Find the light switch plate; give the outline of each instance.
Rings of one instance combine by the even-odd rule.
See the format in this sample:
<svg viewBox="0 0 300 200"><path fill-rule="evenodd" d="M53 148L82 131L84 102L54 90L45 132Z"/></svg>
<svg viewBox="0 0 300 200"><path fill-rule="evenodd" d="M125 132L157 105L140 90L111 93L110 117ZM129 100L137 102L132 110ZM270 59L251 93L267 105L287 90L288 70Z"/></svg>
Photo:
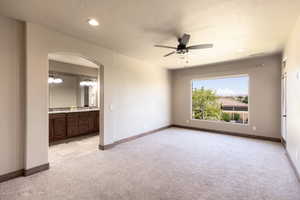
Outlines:
<svg viewBox="0 0 300 200"><path fill-rule="evenodd" d="M113 104L110 104L110 111L113 111L114 109L114 108Z"/></svg>

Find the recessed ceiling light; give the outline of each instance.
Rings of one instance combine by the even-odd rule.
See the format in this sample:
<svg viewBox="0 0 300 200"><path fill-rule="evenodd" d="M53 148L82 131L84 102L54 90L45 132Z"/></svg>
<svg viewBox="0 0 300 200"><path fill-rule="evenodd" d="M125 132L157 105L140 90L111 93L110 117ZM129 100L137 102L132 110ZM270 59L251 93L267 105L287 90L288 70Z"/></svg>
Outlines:
<svg viewBox="0 0 300 200"><path fill-rule="evenodd" d="M94 26L99 26L99 22L95 19L93 18L89 18L91 19L87 19L89 20L87 21L89 25Z"/></svg>
<svg viewBox="0 0 300 200"><path fill-rule="evenodd" d="M239 49L239 50L237 51L241 53L245 51L245 49Z"/></svg>

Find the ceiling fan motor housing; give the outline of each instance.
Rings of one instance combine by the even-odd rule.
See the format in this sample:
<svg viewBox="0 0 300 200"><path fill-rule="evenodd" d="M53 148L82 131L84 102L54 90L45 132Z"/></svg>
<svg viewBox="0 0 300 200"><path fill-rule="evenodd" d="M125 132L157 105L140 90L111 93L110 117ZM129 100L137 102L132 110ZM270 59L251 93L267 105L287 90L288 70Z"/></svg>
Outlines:
<svg viewBox="0 0 300 200"><path fill-rule="evenodd" d="M180 44L177 46L177 50L176 50L178 54L184 54L188 52L188 48L187 50L186 45L182 44Z"/></svg>

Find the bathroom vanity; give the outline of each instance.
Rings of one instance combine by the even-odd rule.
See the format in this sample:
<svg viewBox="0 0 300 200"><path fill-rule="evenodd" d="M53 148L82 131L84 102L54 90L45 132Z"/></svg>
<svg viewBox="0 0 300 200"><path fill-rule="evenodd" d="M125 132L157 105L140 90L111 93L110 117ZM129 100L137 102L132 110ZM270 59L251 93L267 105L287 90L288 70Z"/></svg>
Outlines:
<svg viewBox="0 0 300 200"><path fill-rule="evenodd" d="M79 136L87 135L93 133L99 133L99 109L74 109L76 110L54 111L49 111L49 143L54 142L74 137Z"/></svg>

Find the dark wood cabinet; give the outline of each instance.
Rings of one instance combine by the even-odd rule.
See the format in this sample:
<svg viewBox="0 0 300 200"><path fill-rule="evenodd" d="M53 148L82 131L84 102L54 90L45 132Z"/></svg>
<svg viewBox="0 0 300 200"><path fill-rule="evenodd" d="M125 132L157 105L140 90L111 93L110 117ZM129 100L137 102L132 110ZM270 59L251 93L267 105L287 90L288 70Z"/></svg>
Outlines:
<svg viewBox="0 0 300 200"><path fill-rule="evenodd" d="M90 112L89 115L88 119L89 123L89 132L95 132L99 131L99 113L97 112Z"/></svg>
<svg viewBox="0 0 300 200"><path fill-rule="evenodd" d="M100 128L99 123L100 125L99 118L100 120L99 112L96 117L96 126L95 130L99 132L99 126Z"/></svg>
<svg viewBox="0 0 300 200"><path fill-rule="evenodd" d="M49 115L49 141L52 142L53 140L53 119L51 119L51 115Z"/></svg>
<svg viewBox="0 0 300 200"><path fill-rule="evenodd" d="M66 121L65 114L54 114L49 117L49 137L50 141L55 141L65 139L67 135L66 134Z"/></svg>
<svg viewBox="0 0 300 200"><path fill-rule="evenodd" d="M49 141L52 142L69 138L88 134L93 133L99 132L99 111L88 111L86 112L77 112L67 113L49 114Z"/></svg>
<svg viewBox="0 0 300 200"><path fill-rule="evenodd" d="M79 133L78 124L78 113L68 113L67 116L67 135L68 137L72 137L80 135Z"/></svg>
<svg viewBox="0 0 300 200"><path fill-rule="evenodd" d="M89 113L87 112L82 112L84 113L79 113L79 119L78 123L79 129L79 134L84 134L89 133Z"/></svg>

